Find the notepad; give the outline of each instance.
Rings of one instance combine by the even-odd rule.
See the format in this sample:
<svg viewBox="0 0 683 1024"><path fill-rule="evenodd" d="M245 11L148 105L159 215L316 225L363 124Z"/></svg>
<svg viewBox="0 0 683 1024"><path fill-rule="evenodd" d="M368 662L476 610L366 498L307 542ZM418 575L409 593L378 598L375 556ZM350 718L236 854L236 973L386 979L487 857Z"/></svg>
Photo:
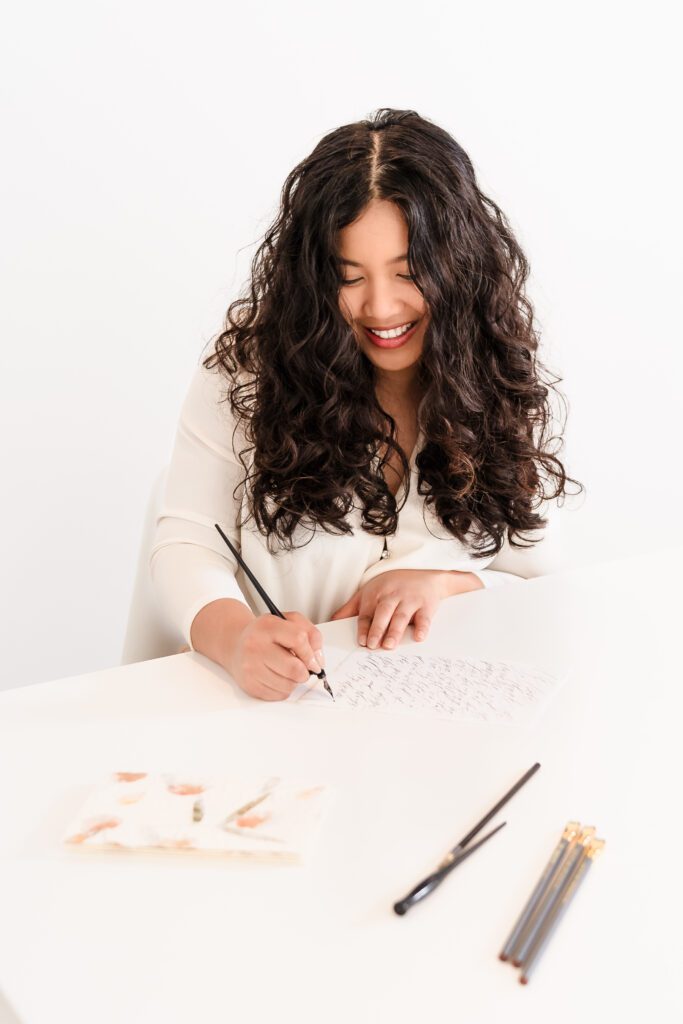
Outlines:
<svg viewBox="0 0 683 1024"><path fill-rule="evenodd" d="M433 654L363 649L352 653L328 676L337 705L401 712L420 712L446 718L485 722L527 723L534 720L547 699L560 682L557 677L525 664L469 657L454 658ZM299 701L316 702L333 707L332 700L316 686L301 694Z"/></svg>
<svg viewBox="0 0 683 1024"><path fill-rule="evenodd" d="M210 853L258 860L304 862L310 856L328 794L326 786L288 783L274 777L253 780L209 778L161 773L115 772L93 791L65 832L63 842L70 848L125 851L168 850Z"/></svg>

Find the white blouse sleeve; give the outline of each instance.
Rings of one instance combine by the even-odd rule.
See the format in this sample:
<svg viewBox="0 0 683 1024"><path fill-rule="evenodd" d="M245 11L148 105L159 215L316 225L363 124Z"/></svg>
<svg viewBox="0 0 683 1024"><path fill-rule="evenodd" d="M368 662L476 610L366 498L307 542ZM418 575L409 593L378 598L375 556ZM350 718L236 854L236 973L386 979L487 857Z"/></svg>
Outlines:
<svg viewBox="0 0 683 1024"><path fill-rule="evenodd" d="M399 517L399 527L395 536L389 539L388 557L370 566L363 575L363 584L383 573L395 569L447 570L473 573L489 588L553 572L563 568L568 560L560 527L563 523L562 510L555 502L543 502L540 515L548 521L545 529L524 535L523 544L534 540L533 547L513 548L505 537L500 553L477 559L472 548L454 538L427 508L426 504L414 497L412 492L417 492L417 477L415 469L410 497Z"/></svg>
<svg viewBox="0 0 683 1024"><path fill-rule="evenodd" d="M455 538L436 517L434 510L418 497L418 474L414 452L411 461L411 487L405 506L400 513L397 532L389 541L389 548L384 559L368 567L362 579L363 584L381 573L396 569L442 570L470 572L478 576L486 588L492 587L554 572L565 565L568 559L562 536L564 520L561 509L555 501L544 501L539 510L541 517L548 520L545 529L526 535L523 543L533 542L533 546L524 549L511 547L506 536L500 551L495 555L477 558L472 548ZM415 452L419 450L424 437L421 427Z"/></svg>
<svg viewBox="0 0 683 1024"><path fill-rule="evenodd" d="M472 569L487 588L553 573L568 567L570 556L566 540L565 529L567 508L558 505L556 500L543 502L539 514L548 521L545 529L524 535L523 543L534 541L533 546L522 548L511 547L506 536L501 549L483 570Z"/></svg>
<svg viewBox="0 0 683 1024"><path fill-rule="evenodd" d="M178 627L192 649L190 630L194 618L202 607L216 599L231 598L249 606L234 575L238 564L213 525L217 522L235 546L240 551L239 535L235 525L240 504L240 491L233 500L233 490L245 475L234 451L228 447L232 439L234 422L228 402L219 403L225 378L200 364L196 369L182 407L149 559L151 579L161 611L171 625Z"/></svg>

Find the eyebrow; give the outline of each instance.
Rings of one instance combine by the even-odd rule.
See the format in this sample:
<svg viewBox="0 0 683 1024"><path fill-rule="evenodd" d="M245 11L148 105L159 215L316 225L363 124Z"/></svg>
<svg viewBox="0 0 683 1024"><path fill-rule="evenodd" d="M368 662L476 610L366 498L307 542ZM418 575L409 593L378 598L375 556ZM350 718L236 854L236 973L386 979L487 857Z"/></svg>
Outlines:
<svg viewBox="0 0 683 1024"><path fill-rule="evenodd" d="M355 267L362 267L362 264L348 259L340 258L338 262L341 264L343 264ZM390 264L401 262L408 259L408 253L404 254L396 257L387 261L389 265Z"/></svg>

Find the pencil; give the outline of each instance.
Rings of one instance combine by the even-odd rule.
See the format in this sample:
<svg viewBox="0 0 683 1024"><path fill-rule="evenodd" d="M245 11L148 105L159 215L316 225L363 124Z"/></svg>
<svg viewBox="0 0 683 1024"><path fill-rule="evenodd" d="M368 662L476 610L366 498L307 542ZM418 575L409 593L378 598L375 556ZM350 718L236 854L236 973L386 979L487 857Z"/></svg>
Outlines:
<svg viewBox="0 0 683 1024"><path fill-rule="evenodd" d="M519 980L521 984L527 984L533 970L540 958L554 932L585 877L595 857L599 855L605 844L603 839L592 839L584 849L583 855L579 860L574 870L566 880L561 893L553 909L547 914L534 942L529 951L523 964Z"/></svg>
<svg viewBox="0 0 683 1024"><path fill-rule="evenodd" d="M547 914L555 907L562 892L564 885L584 856L586 848L593 839L596 831L593 826L583 827L577 837L569 841L565 854L547 888L543 897L538 903L519 939L512 960L513 966L520 967L524 961L542 927Z"/></svg>
<svg viewBox="0 0 683 1024"><path fill-rule="evenodd" d="M540 878L527 901L502 950L499 955L500 960L507 961L514 955L516 946L533 913L548 889L563 858L569 845L579 835L580 827L579 822L568 822Z"/></svg>
<svg viewBox="0 0 683 1024"><path fill-rule="evenodd" d="M249 568L241 555L232 544L219 525L216 522L215 527L237 560L239 564L262 598L271 613L283 619L286 618L274 603ZM317 673L311 673L321 679L325 689L334 701L334 696L326 676L324 669Z"/></svg>

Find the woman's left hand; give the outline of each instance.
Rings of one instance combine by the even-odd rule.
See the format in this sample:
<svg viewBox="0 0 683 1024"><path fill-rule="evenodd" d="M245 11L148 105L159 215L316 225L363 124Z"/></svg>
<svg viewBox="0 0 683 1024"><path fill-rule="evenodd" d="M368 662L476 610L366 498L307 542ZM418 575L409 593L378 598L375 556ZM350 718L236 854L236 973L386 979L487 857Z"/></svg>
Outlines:
<svg viewBox="0 0 683 1024"><path fill-rule="evenodd" d="M483 588L481 580L474 573L453 571L408 569L385 571L364 585L332 615L331 621L358 615L358 643L371 649L381 645L388 650L395 647L403 635L408 624L414 623L414 640L424 640L441 600L447 596Z"/></svg>

